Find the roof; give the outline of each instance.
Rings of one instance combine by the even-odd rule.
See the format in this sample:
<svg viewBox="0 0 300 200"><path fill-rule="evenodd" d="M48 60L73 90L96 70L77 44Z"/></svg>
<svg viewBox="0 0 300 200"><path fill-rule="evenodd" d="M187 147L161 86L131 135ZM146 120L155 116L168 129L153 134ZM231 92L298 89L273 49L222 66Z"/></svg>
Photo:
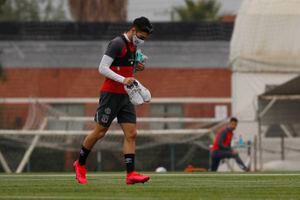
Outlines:
<svg viewBox="0 0 300 200"><path fill-rule="evenodd" d="M300 76L299 76L285 83L270 90L259 96L258 107L261 117L262 115L261 122L262 124L267 125L277 124L278 125L295 124L299 124L300 106ZM292 128L300 130L299 126L296 128L295 126Z"/></svg>
<svg viewBox="0 0 300 200"><path fill-rule="evenodd" d="M2 62L5 67L16 67L20 68L33 67L37 67L41 68L50 67L71 68L69 67L86 68L93 67L97 68L108 43L108 39L107 41L0 41L1 58ZM147 41L142 48L143 53L148 56L147 67L166 68L185 68L189 67L196 68L225 68L227 65L229 49L229 42L225 41Z"/></svg>
<svg viewBox="0 0 300 200"><path fill-rule="evenodd" d="M270 90L261 95L261 96L280 95L300 95L300 76L297 77L285 83Z"/></svg>

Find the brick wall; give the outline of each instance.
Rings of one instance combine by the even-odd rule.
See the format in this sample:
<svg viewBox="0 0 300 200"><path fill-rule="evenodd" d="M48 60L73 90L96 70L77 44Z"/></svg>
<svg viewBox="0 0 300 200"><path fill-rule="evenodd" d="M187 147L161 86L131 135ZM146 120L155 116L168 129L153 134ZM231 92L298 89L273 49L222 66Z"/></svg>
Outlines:
<svg viewBox="0 0 300 200"><path fill-rule="evenodd" d="M75 68L28 68L24 69L16 68L6 68L7 81L0 83L0 96L3 97L89 97L98 97L98 91L104 79L98 72L96 68L87 68L83 69ZM153 97L231 97L231 91L230 80L231 74L230 70L217 68L215 69L208 69L182 68L178 69L160 68L151 68L137 74L137 79L150 89ZM206 104L198 106L189 105L185 107L185 116L193 116L214 117L214 104ZM3 115L7 117L14 115L23 119L28 109L21 105L22 109L9 107L4 109L6 114L1 113L0 119L3 123ZM138 115L142 116L149 112L149 106L146 105L138 108ZM87 115L93 115L95 110L95 106L88 105L86 109ZM15 124L16 120L8 119L6 123Z"/></svg>
<svg viewBox="0 0 300 200"><path fill-rule="evenodd" d="M0 84L0 93L2 97L26 97L30 96L37 97L94 97L98 96L98 90L104 79L98 72L97 69L90 68L88 69L80 69L76 68L72 69L61 68L53 69L48 68L44 69L38 68L31 68L21 69L11 68L6 70L8 80L5 82ZM180 97L184 96L201 97L230 97L230 78L231 74L229 70L225 69L176 69L152 68L138 74L137 79L139 80L150 89L154 97Z"/></svg>

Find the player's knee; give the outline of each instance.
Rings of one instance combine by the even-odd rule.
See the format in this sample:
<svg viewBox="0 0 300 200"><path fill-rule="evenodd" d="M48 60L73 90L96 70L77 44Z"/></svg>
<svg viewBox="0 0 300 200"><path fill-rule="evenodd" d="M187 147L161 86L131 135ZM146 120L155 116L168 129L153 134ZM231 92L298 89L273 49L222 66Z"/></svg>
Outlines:
<svg viewBox="0 0 300 200"><path fill-rule="evenodd" d="M137 131L136 130L132 130L128 132L127 131L126 138L128 140L135 140L137 135Z"/></svg>

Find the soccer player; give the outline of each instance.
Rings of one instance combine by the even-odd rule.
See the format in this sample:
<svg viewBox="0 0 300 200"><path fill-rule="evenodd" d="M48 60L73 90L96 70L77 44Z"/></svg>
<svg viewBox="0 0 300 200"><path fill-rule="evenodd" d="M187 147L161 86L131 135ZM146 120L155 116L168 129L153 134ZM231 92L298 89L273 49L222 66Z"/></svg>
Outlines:
<svg viewBox="0 0 300 200"><path fill-rule="evenodd" d="M211 167L211 171L217 171L220 161L225 158L234 158L237 163L239 167L245 171L251 170L247 167L245 165L239 156L238 152L234 150L232 150L231 146L231 142L233 135L233 131L236 129L238 122L237 118L232 118L231 117L230 122L227 126L227 127L222 130L218 133L217 134L213 144L212 151L212 157L211 155L212 160Z"/></svg>
<svg viewBox="0 0 300 200"><path fill-rule="evenodd" d="M106 77L101 89L101 93L99 101L99 106L96 112L94 119L96 123L94 130L86 136L82 144L78 159L74 163L74 167L78 183L83 184L87 183L85 166L87 158L91 150L97 141L104 137L114 119L117 118L118 121L124 133L124 141L123 145L124 161L127 169L126 184L144 183L151 178L135 172L135 145L137 133L136 122L136 114L134 106L130 101L128 95L124 89L124 85L131 85L135 82L134 71L140 71L144 70L144 63L139 63L135 66L136 47L142 45L148 38L153 31L152 23L145 17L139 17L134 20L129 30L125 33L111 40L103 56L99 66L99 72Z"/></svg>

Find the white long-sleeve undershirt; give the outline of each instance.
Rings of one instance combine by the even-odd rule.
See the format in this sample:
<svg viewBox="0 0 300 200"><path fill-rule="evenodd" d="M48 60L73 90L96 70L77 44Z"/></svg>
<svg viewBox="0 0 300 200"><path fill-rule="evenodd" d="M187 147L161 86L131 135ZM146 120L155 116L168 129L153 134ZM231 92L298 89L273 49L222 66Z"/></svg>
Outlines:
<svg viewBox="0 0 300 200"><path fill-rule="evenodd" d="M99 70L99 73L110 79L111 79L120 83L123 83L125 78L125 77L122 76L116 73L112 70L110 68L111 64L112 64L114 59L109 56L105 55L104 54L99 65L98 72Z"/></svg>

